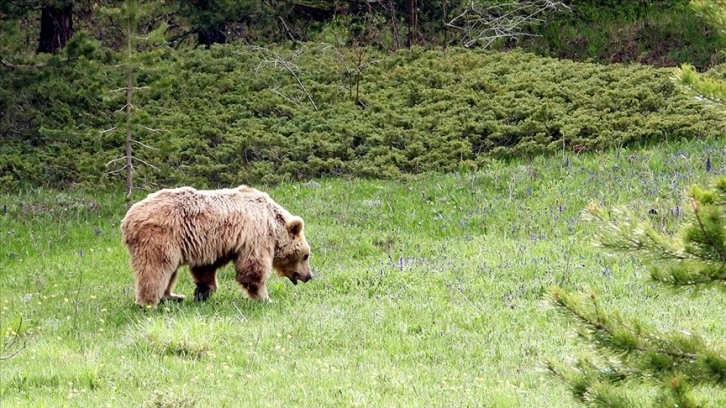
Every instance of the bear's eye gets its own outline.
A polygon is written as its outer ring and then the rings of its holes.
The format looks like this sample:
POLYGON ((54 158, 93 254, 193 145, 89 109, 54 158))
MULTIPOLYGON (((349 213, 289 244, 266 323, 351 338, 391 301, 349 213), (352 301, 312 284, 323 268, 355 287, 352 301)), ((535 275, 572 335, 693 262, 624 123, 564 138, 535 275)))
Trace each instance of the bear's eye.
POLYGON ((307 261, 309 257, 309 254, 305 254, 303 258, 304 261, 307 261))

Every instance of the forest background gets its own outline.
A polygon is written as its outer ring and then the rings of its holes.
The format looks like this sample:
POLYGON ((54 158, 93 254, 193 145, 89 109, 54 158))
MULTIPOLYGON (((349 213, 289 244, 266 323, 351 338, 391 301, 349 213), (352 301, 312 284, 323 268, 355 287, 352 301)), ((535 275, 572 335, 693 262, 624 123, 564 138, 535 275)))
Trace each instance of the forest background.
POLYGON ((24 186, 119 186, 128 181, 127 170, 133 168, 139 185, 147 189, 191 183, 201 187, 305 179, 326 176, 395 178, 428 171, 476 170, 493 158, 530 157, 542 153, 597 151, 657 141, 716 136, 721 128, 721 117, 676 89, 670 68, 687 61, 710 76, 721 77, 722 38, 688 7, 688 1, 392 1, 65 1, 13 0, 0 5, 0 143, 0 187, 10 190, 24 186))

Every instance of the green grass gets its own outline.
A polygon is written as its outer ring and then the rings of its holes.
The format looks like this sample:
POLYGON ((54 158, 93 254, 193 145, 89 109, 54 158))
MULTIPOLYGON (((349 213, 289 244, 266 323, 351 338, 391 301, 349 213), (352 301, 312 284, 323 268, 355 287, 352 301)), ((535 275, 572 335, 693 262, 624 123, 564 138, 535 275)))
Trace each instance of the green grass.
MULTIPOLYGON (((606 306, 666 330, 693 330, 715 341, 726 338, 726 305, 717 292, 673 296, 647 281, 647 271, 627 256, 612 257, 590 246, 591 226, 580 220, 580 212, 591 199, 606 205, 625 204, 644 216, 655 207, 654 223, 672 232, 681 217, 676 209, 686 207, 681 194, 689 183, 705 183, 716 173, 726 173, 726 150, 716 142, 696 141, 637 150, 534 159, 530 162, 495 163, 477 173, 424 176, 396 181, 326 179, 310 184, 285 184, 265 189, 282 205, 305 218, 317 279, 297 287, 278 277, 268 283, 273 304, 261 304, 244 299, 229 267, 220 274, 221 289, 206 303, 164 304, 156 310, 141 311, 133 305, 133 279, 118 229, 124 208, 122 193, 30 191, 0 194, 0 326, 4 356, 13 353, 26 340, 28 346, 12 358, 0 362, 0 398, 3 406, 175 406, 494 406, 575 406, 565 387, 542 371, 546 356, 569 360, 585 349, 574 337, 573 326, 550 307, 544 296, 553 284, 572 290, 590 287, 601 293, 606 306), (11 343, 22 319, 20 342, 11 343), (711 158, 712 173, 705 172, 706 156, 711 158)), ((716 405, 726 405, 725 393, 706 389, 700 393, 716 405)), ((177 289, 189 297, 194 289, 185 270, 177 289)), ((635 397, 645 400, 651 395, 646 388, 635 397)))

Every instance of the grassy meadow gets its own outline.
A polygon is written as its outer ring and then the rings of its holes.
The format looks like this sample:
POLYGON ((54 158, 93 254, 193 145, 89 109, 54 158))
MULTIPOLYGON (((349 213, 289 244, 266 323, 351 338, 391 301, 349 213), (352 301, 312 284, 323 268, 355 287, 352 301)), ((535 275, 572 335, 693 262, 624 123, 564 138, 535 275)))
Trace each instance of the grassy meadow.
MULTIPOLYGON (((133 305, 133 280, 125 248, 120 241, 119 224, 125 210, 122 192, 32 190, 0 195, 0 343, 4 360, 0 361, 0 399, 3 407, 113 407, 296 406, 567 407, 576 405, 565 386, 543 372, 544 358, 572 359, 587 349, 576 339, 573 325, 550 306, 545 296, 554 284, 569 290, 594 289, 602 295, 604 306, 666 330, 692 330, 716 341, 726 338, 726 306, 720 293, 673 294, 648 282, 646 269, 627 256, 611 256, 590 245, 592 226, 582 221, 579 214, 591 199, 609 205, 625 205, 646 217, 653 208, 652 223, 673 232, 689 205, 681 197, 686 186, 726 173, 726 151, 722 142, 697 140, 636 149, 536 158, 530 161, 493 162, 474 173, 421 175, 395 181, 326 179, 261 188, 289 210, 304 217, 317 280, 296 286, 276 276, 268 284, 273 303, 263 304, 244 299, 229 266, 220 273, 220 290, 207 302, 164 303, 157 310, 141 310, 133 305)), ((726 405, 724 392, 705 388, 698 393, 716 406, 726 405)), ((194 287, 185 269, 176 290, 191 297, 194 287)), ((645 403, 651 395, 646 386, 633 399, 645 403)))

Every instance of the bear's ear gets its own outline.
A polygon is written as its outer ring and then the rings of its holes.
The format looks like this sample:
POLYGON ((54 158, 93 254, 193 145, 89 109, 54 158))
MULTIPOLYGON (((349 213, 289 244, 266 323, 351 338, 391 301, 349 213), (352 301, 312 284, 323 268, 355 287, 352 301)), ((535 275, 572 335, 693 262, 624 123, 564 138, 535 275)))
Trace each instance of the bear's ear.
POLYGON ((298 235, 302 232, 304 225, 302 218, 295 216, 287 222, 286 226, 288 230, 293 236, 297 236, 298 235))

